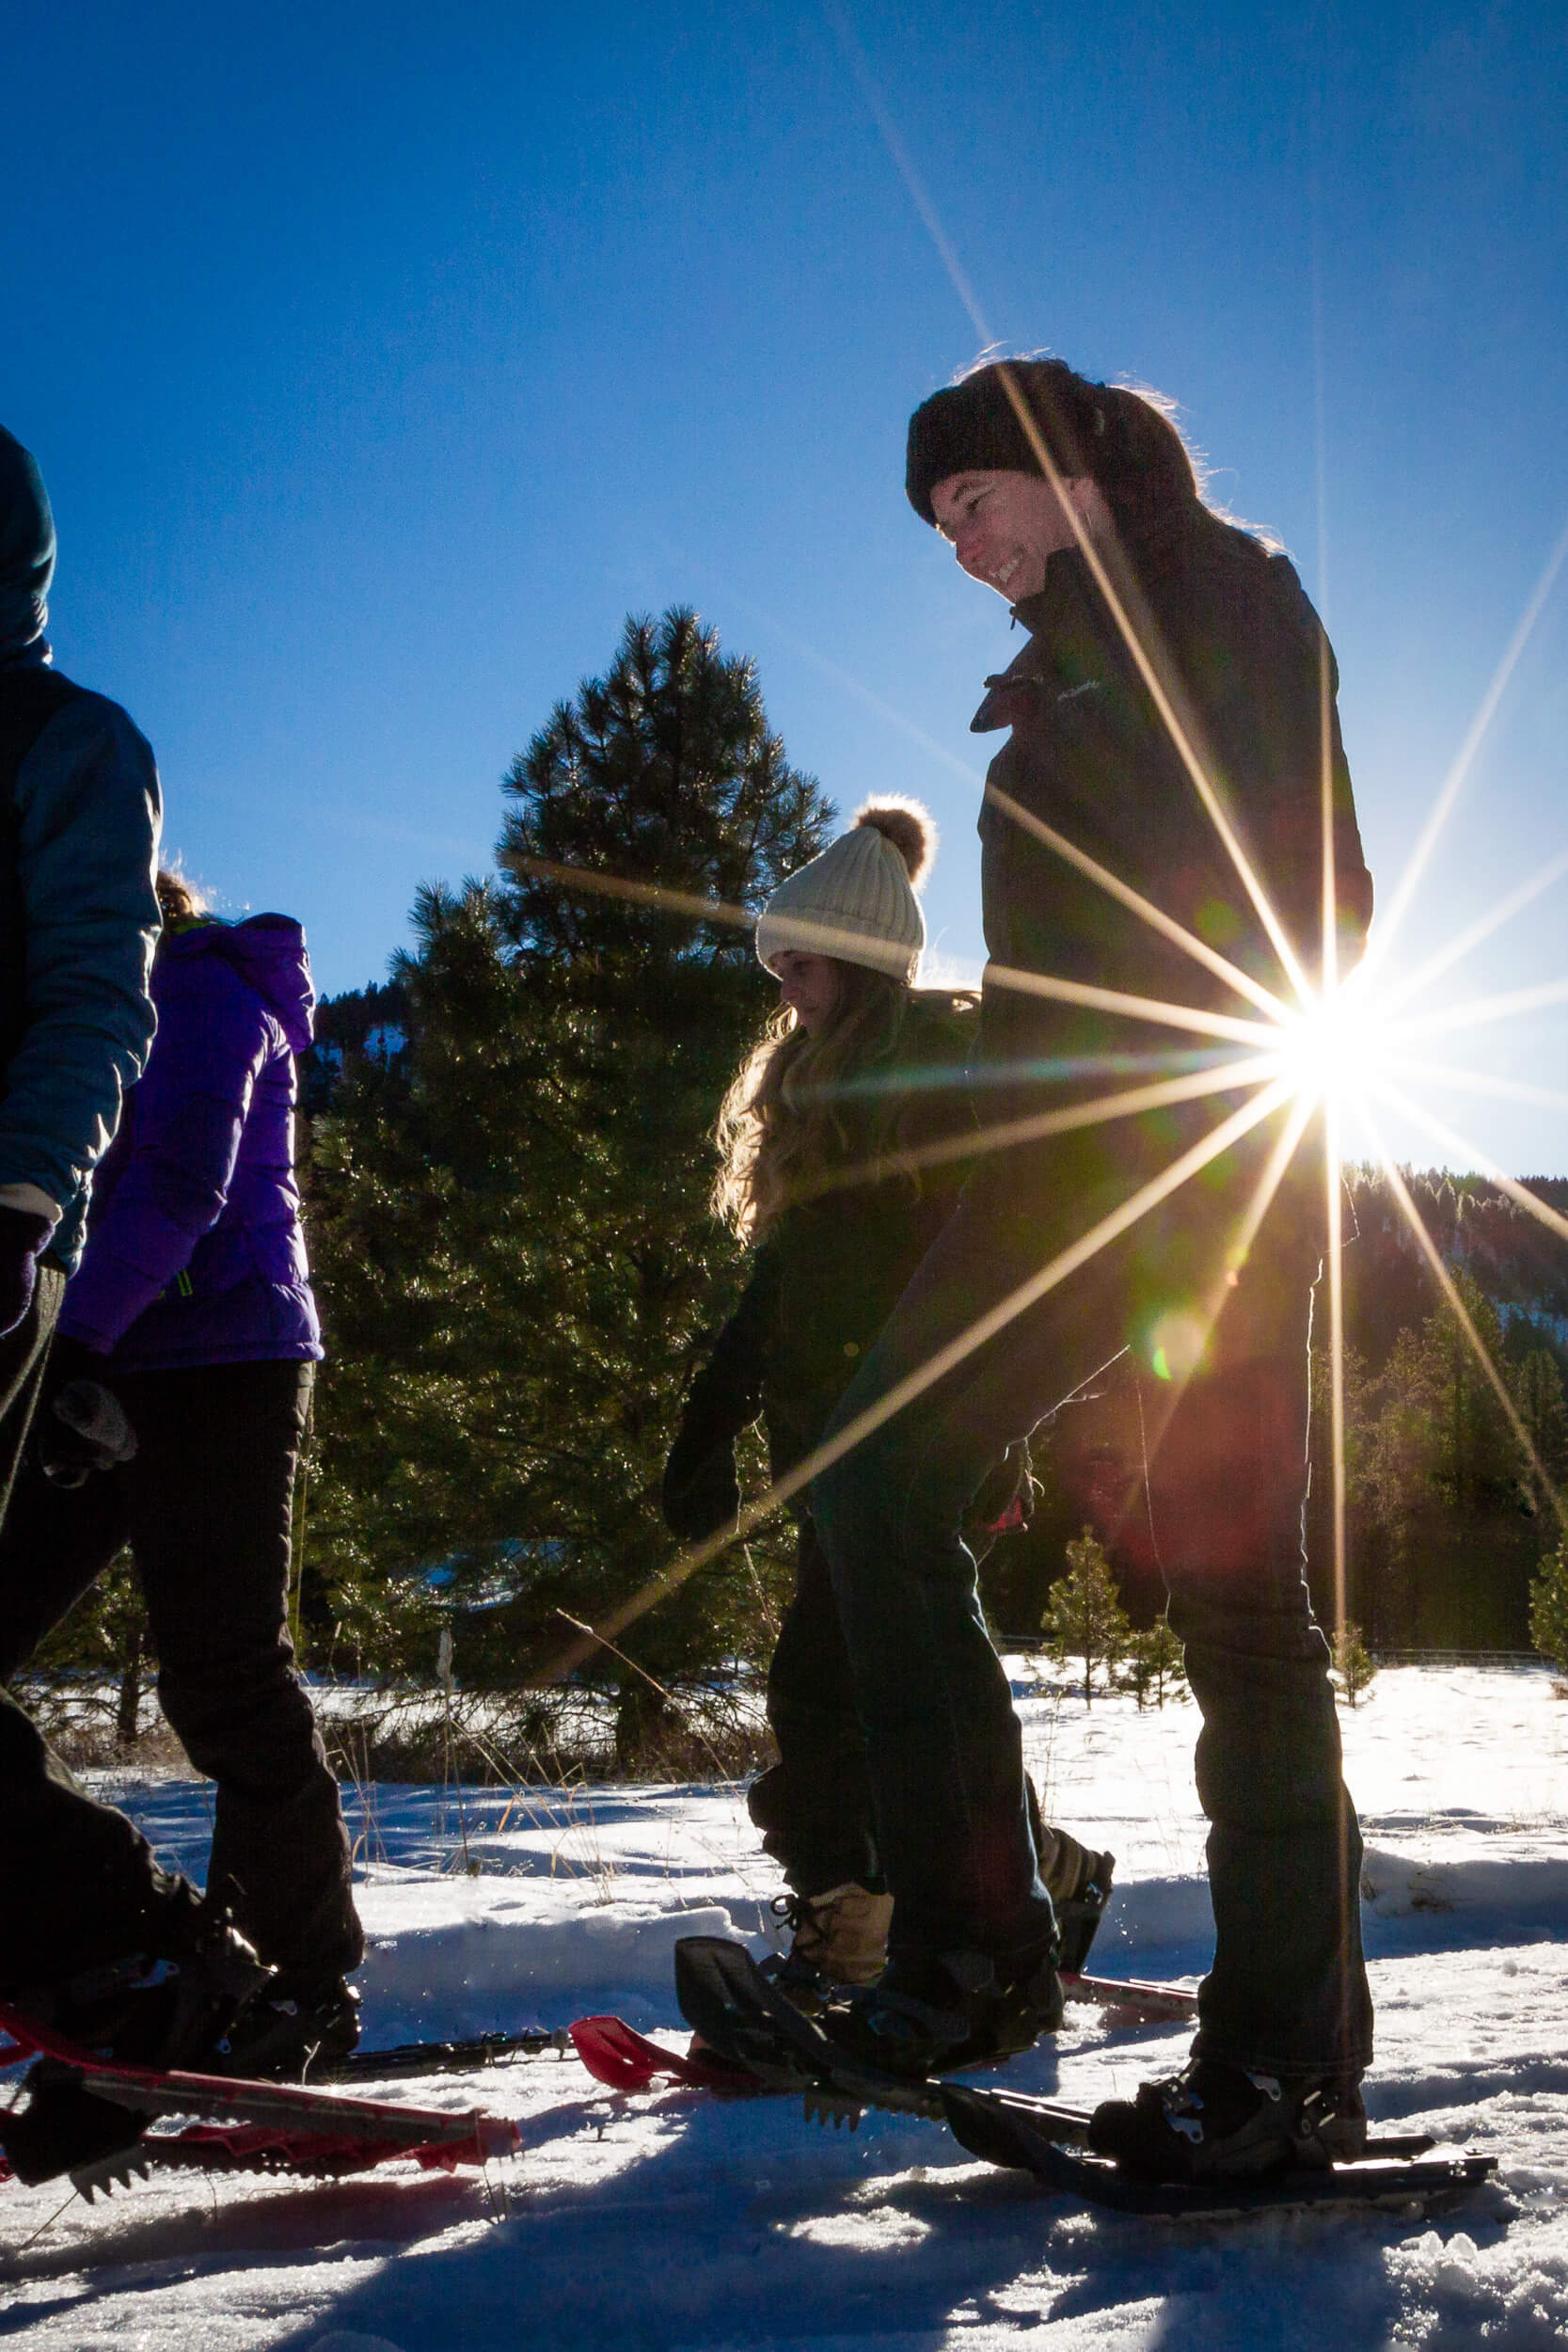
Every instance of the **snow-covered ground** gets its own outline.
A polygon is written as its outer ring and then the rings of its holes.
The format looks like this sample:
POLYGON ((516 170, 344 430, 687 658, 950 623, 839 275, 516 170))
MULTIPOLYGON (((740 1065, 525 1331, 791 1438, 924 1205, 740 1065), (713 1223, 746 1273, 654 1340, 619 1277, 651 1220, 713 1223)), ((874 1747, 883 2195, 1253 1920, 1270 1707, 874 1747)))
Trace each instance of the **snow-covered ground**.
MULTIPOLYGON (((1323 2345, 1560 2346, 1568 2335, 1568 1709, 1543 1671, 1387 1669, 1344 1724, 1350 1779, 1367 1831, 1365 1915, 1381 2037, 1368 2104, 1379 2122, 1437 2132, 1500 2159, 1497 2181, 1457 2214, 1432 2223, 1368 2213, 1178 2226, 1091 2214, 968 2158, 938 2125, 874 2116, 853 2136, 809 2124, 786 2100, 726 2103, 675 2090, 622 2098, 553 2056, 405 2092, 424 2104, 488 2106, 522 2119, 526 2153, 484 2181, 392 2169, 343 2185, 235 2180, 140 2185, 90 2208, 53 2188, 0 2188, 0 2338, 25 2335, 31 2352, 532 2352, 532 2347, 657 2347, 657 2352, 941 2352, 1323 2345)), ((772 1883, 733 1788, 608 1788, 562 1795, 372 1788, 354 1798, 371 1950, 363 1976, 369 2041, 546 2023, 612 2008, 679 2045, 669 1958, 677 1934, 736 1931, 766 1947, 772 1883)), ((1195 1975, 1205 1965, 1208 1915, 1191 1761, 1195 1709, 1041 1694, 1021 1661, 1016 1686, 1048 1812, 1119 1855, 1117 1899, 1095 1956, 1105 1970, 1195 1975)), ((1114 2033, 1069 2011, 1069 2030, 1007 2069, 1009 2084, 1085 2103, 1178 2060, 1183 2034, 1114 2033)), ((199 1783, 116 1785, 165 1854, 200 1871, 207 1815, 199 1783)))

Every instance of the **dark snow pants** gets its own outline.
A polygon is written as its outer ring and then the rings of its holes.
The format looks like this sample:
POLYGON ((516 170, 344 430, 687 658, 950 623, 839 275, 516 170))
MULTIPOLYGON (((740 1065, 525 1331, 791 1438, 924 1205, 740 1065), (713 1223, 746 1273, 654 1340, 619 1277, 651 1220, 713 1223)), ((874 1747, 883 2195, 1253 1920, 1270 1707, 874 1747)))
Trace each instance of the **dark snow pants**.
MULTIPOLYGON (((136 1458, 71 1490, 53 1486, 31 1461, 24 1466, 0 1541, 0 1676, 9 1677, 128 1543, 144 1590, 159 1668, 162 1708, 196 1768, 217 1783, 208 1886, 267 1961, 309 1978, 333 1977, 356 1966, 364 1947, 352 1899, 350 1851, 336 1783, 296 1673, 286 1619, 293 1483, 310 1390, 310 1364, 264 1362, 125 1374, 112 1379, 139 1438, 136 1458)), ((80 1795, 78 1815, 29 1855, 27 1820, 41 1837, 44 1817, 24 1805, 19 1833, 0 1833, 10 1885, 43 1883, 40 1950, 57 1900, 56 1947, 72 1948, 74 1852, 119 1847, 121 1876, 134 1877, 140 1840, 121 1817, 80 1795)), ((40 1740, 29 1774, 35 1790, 50 1768, 40 1740)))
MULTIPOLYGON (((810 1897, 853 1883, 885 1892, 878 1848, 873 1798, 851 1662, 841 1624, 829 1565, 809 1514, 800 1521, 796 1590, 782 1623, 768 1678, 768 1719, 781 1760, 757 1777, 747 1793, 750 1816, 792 1888, 810 1897)), ((1026 1785, 1032 1832, 1042 1876, 1052 1890, 1073 1891, 1081 1850, 1068 1835, 1043 1822, 1036 1790, 1026 1785)), ((967 1530, 966 1541, 984 1551, 995 1536, 990 1522, 967 1530)))
MULTIPOLYGON (((145 1841, 125 1818, 88 1797, 46 1745, 24 1708, 0 1689, 0 1994, 18 1992, 55 1977, 65 1963, 87 1964, 134 1947, 150 1905, 166 1883, 145 1841)), ((16 1330, 0 1338, 0 1523, 14 1491, 65 1282, 63 1273, 44 1265, 29 1314, 16 1330)))
MULTIPOLYGON (((1132 1496, 1152 1540, 1202 1721, 1196 1767, 1205 1814, 1216 1955, 1201 1991, 1198 2045, 1211 2058, 1271 2071, 1357 2075, 1371 2055, 1371 2015, 1359 1939, 1359 1832, 1344 1788, 1327 1645, 1312 1617, 1302 1565, 1311 1277, 1318 1254, 1277 1216, 1239 1273, 1228 1270, 1223 1201, 1209 1242, 1172 1223, 1165 1237, 1144 1228, 1045 1292, 813 1484, 812 1511, 831 1572, 865 1734, 881 1861, 895 1901, 895 1947, 1006 1948, 1051 1919, 1028 1822, 1019 1724, 980 1611, 974 1561, 960 1536, 966 1507, 1006 1439, 1025 1434, 1127 1348, 1145 1365, 1132 1402, 1141 1460, 1129 1465, 1125 1412, 1096 1433, 1097 1406, 1069 1408, 1064 1436, 1106 1493, 1132 1496), (1217 1319, 1205 1366, 1188 1380, 1147 1376, 1171 1368, 1144 1311, 1165 1258, 1182 1266, 1181 1290, 1194 1301, 1206 1287, 1192 1269, 1203 1258, 1217 1319)), ((836 1408, 830 1437, 1038 1274, 1059 1243, 1025 1196, 993 1189, 959 1205, 836 1408)))
POLYGON ((779 1862, 790 1885, 810 1897, 853 1883, 880 1888, 863 1730, 857 1709, 852 1671, 832 1590, 830 1568, 809 1515, 801 1517, 799 1531, 796 1591, 783 1620, 768 1679, 768 1715, 781 1761, 754 1781, 747 1797, 752 1819, 764 1835, 764 1849, 779 1862))

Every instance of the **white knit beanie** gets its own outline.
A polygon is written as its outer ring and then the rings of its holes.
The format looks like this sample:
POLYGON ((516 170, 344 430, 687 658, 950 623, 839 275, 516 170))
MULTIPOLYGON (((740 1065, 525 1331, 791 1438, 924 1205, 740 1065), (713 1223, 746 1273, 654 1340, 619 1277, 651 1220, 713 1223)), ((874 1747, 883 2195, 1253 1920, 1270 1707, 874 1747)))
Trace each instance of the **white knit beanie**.
POLYGON ((924 918, 915 895, 934 858, 938 834, 928 812, 916 801, 893 797, 865 804, 857 812, 853 827, 776 889, 762 911, 756 929, 756 954, 766 967, 782 952, 815 954, 872 968, 905 982, 912 981, 926 936, 924 918))

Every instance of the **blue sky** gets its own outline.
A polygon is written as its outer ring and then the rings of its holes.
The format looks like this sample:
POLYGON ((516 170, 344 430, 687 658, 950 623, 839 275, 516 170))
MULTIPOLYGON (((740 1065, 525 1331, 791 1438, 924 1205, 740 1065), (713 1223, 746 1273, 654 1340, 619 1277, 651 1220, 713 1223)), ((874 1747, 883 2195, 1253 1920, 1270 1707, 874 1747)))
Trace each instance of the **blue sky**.
MULTIPOLYGON (((1568 335, 1563 300, 1568 17, 1547 5, 1060 8, 735 5, 550 11, 489 5, 204 8, 87 0, 9 23, 8 199, 0 418, 40 455, 61 530, 54 634, 61 666, 124 699, 156 744, 168 793, 168 840, 229 907, 281 905, 306 919, 321 985, 334 991, 380 975, 420 879, 484 869, 499 819, 499 774, 560 698, 610 658, 625 612, 689 600, 757 661, 773 723, 842 805, 886 786, 927 797, 945 833, 928 913, 940 951, 960 967, 980 956, 973 818, 981 744, 966 731, 981 676, 1008 654, 1004 607, 964 580, 902 500, 902 439, 910 407, 974 355, 979 340, 881 132, 868 85, 918 175, 993 337, 1173 392, 1234 510, 1280 532, 1331 621, 1364 833, 1386 899, 1568 517, 1568 335)), ((1393 961, 1413 961, 1568 848, 1568 577, 1544 604, 1426 875, 1393 961)), ((1521 989, 1568 974, 1568 879, 1454 968, 1448 999, 1521 989)), ((1516 1172, 1568 1169, 1568 1122, 1556 1106, 1449 1092, 1449 1120, 1516 1172)), ((1568 1085, 1568 1015, 1560 1005, 1428 1049, 1513 1083, 1568 1085)), ((1459 1157, 1396 1120, 1389 1139, 1417 1161, 1459 1157)))

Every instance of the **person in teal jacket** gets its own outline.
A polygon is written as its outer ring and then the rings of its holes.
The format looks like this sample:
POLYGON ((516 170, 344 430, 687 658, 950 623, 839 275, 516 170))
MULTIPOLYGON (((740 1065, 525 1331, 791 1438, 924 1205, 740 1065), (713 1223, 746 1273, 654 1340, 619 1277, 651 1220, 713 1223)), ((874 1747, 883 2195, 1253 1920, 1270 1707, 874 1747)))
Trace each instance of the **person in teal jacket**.
POLYGON ((0 428, 0 823, 5 829, 0 890, 0 1334, 12 1332, 29 1311, 40 1261, 68 1275, 81 1254, 90 1172, 116 1133, 125 1091, 141 1071, 155 1028, 148 979, 160 920, 153 882, 161 811, 160 783, 150 748, 120 706, 59 675, 43 633, 55 555, 54 520, 32 456, 0 428))
MULTIPOLYGON (((160 784, 150 747, 120 707, 55 673, 44 631, 55 546, 52 515, 36 463, 17 440, 0 429, 0 1520, 5 1513, 31 1422, 67 1277, 80 1255, 91 1172, 115 1136, 125 1093, 142 1070, 155 1027, 148 978, 160 921, 154 882, 161 816, 160 784)), ((247 1944, 181 1879, 163 1872, 131 1822, 81 1789, 14 1699, 0 1692, 0 1996, 69 2036, 129 2060, 198 2065, 213 2059, 244 2006, 271 1980, 247 1944)), ((39 2181, 132 2144, 143 2122, 65 2084, 30 2081, 27 2097, 0 2115, 0 2143, 18 2176, 39 2181)))

